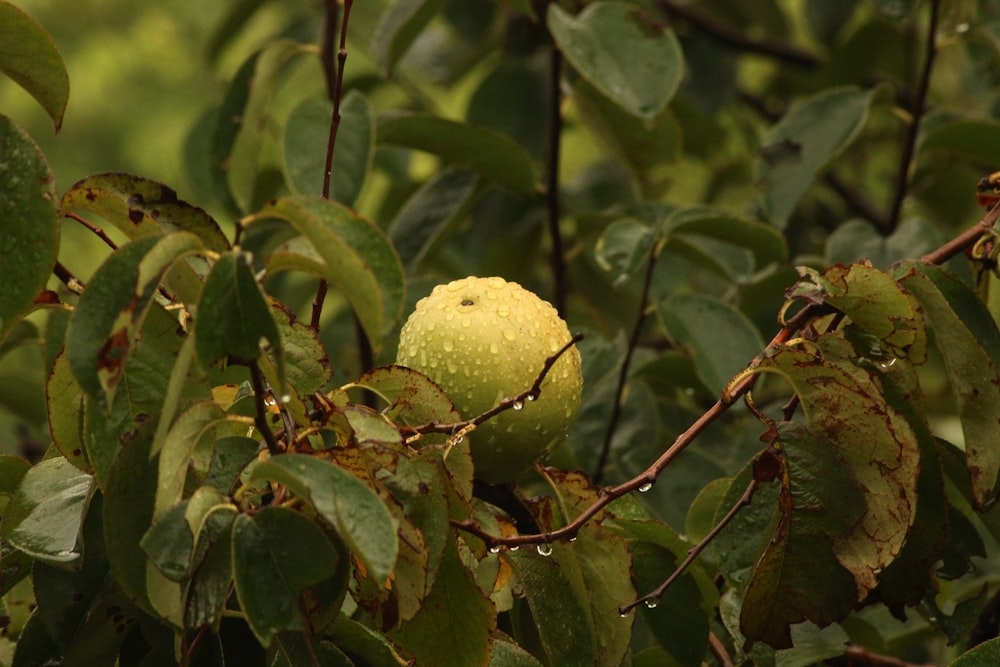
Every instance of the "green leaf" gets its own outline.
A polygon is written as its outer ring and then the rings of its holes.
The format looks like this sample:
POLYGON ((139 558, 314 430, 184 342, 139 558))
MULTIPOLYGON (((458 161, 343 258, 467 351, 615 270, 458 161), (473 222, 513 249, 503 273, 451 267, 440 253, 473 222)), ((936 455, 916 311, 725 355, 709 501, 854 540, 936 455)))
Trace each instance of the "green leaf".
POLYGON ((5 510, 1 535, 21 551, 41 561, 56 563, 68 563, 78 559, 82 551, 81 527, 94 487, 93 476, 82 472, 61 456, 40 462, 25 474, 5 510))
POLYGON ((127 244, 108 257, 95 273, 70 318, 66 335, 66 353, 75 376, 83 389, 92 397, 109 406, 113 403, 116 389, 122 380, 128 359, 137 344, 137 338, 150 309, 160 276, 175 262, 201 248, 201 241, 191 233, 180 232, 165 236, 146 236, 127 244))
POLYGON ((444 0, 395 0, 385 9, 371 38, 373 52, 384 76, 389 76, 397 61, 402 57, 419 34, 431 20, 445 5, 444 0))
POLYGON ((923 134, 919 145, 920 159, 948 163, 956 161, 969 163, 984 170, 992 169, 995 164, 996 151, 1000 150, 1000 122, 990 118, 957 118, 950 121, 935 124, 923 134))
POLYGON ((636 276, 647 263, 652 248, 658 241, 656 234, 646 224, 630 218, 625 218, 614 221, 604 229, 594 245, 595 260, 601 269, 610 274, 612 286, 618 288, 636 276))
POLYGON ((354 663, 334 644, 328 641, 321 641, 311 638, 307 639, 303 633, 283 633, 277 637, 277 650, 275 658, 269 667, 297 667, 308 664, 314 667, 354 667, 354 663))
MULTIPOLYGON (((417 426, 434 422, 446 423, 455 423, 461 421, 462 417, 446 393, 428 377, 412 369, 400 366, 377 367, 365 374, 352 384, 372 390, 389 404, 382 412, 397 425, 417 426)), ((421 438, 423 443, 443 442, 448 439, 446 434, 430 434, 421 438)))
POLYGON ((184 593, 185 603, 185 627, 194 628, 206 625, 217 630, 230 597, 232 582, 232 528, 237 512, 233 505, 213 505, 203 517, 195 541, 195 552, 193 558, 194 571, 184 593))
POLYGON ((252 517, 244 514, 237 515, 233 524, 233 571, 237 596, 248 623, 263 646, 270 646, 277 633, 286 630, 300 630, 305 628, 300 596, 306 588, 325 579, 333 573, 338 563, 337 553, 318 525, 298 512, 268 505, 252 517))
POLYGON ((493 642, 489 662, 490 667, 543 667, 541 663, 530 653, 514 643, 500 639, 495 639, 493 642))
POLYGON ((734 376, 746 367, 748 360, 752 359, 765 347, 760 334, 754 325, 743 313, 720 301, 709 297, 692 294, 676 294, 660 302, 656 309, 672 338, 691 352, 698 377, 710 392, 718 395, 734 376))
POLYGON ((468 209, 477 190, 478 179, 474 172, 456 167, 450 167, 443 170, 423 185, 407 200, 388 227, 388 234, 405 267, 412 272, 447 227, 468 209))
POLYGON ((1000 420, 1000 378, 997 358, 1000 354, 1000 334, 990 313, 970 289, 945 270, 918 261, 899 266, 900 284, 920 302, 944 363, 956 403, 963 430, 968 468, 971 476, 974 503, 981 508, 995 498, 1000 466, 1000 431, 996 428, 1000 420))
POLYGON ((855 139, 866 122, 873 94, 853 88, 834 88, 817 93, 793 108, 765 135, 760 151, 762 156, 757 165, 758 177, 766 187, 761 204, 765 215, 776 226, 784 229, 795 207, 813 183, 817 174, 855 139))
POLYGON ((345 615, 341 612, 331 626, 327 629, 327 633, 338 647, 352 655, 361 659, 357 662, 375 667, 403 667, 407 663, 397 653, 393 646, 384 635, 345 615))
POLYGON ((40 103, 54 123, 57 131, 61 126, 69 94, 69 79, 65 64, 51 37, 36 21, 23 11, 5 0, 0 2, 0 45, 0 70, 23 88, 40 103))
POLYGON ((266 461, 255 467, 249 481, 271 480, 286 485, 290 491, 311 504, 318 513, 330 523, 364 565, 370 577, 377 582, 385 582, 396 561, 398 546, 394 522, 385 505, 371 489, 355 476, 328 462, 300 454, 286 454, 266 461))
POLYGON ((378 144, 396 145, 427 152, 441 157, 444 161, 469 168, 483 176, 522 194, 532 196, 536 190, 536 168, 529 154, 511 139, 497 131, 435 116, 414 114, 391 117, 378 124, 378 144))
POLYGON ((211 446, 215 439, 215 426, 224 420, 225 416, 221 408, 213 401, 201 401, 193 405, 176 419, 162 443, 154 442, 152 455, 159 455, 159 468, 154 519, 158 519, 180 502, 184 494, 184 490, 189 468, 196 449, 200 445, 211 446))
MULTIPOLYGON (((340 109, 341 118, 339 123, 332 167, 330 198, 352 207, 361 192, 372 166, 374 153, 375 115, 372 104, 356 90, 351 90, 343 98, 340 109)), ((284 145, 284 166, 287 179, 293 191, 300 194, 321 195, 324 181, 326 157, 326 151, 319 148, 328 144, 333 105, 327 98, 309 98, 300 103, 290 114, 285 126, 284 145)))
POLYGON ((902 221, 894 232, 887 237, 868 221, 858 220, 849 220, 838 226, 830 235, 826 243, 825 258, 827 264, 844 263, 854 263, 866 258, 877 268, 885 270, 893 264, 902 260, 927 254, 942 244, 945 239, 940 229, 924 218, 907 218, 902 221))
POLYGON ((274 200, 253 217, 258 220, 270 217, 285 220, 310 241, 323 263, 318 267, 322 276, 338 289, 351 304, 375 350, 380 349, 383 337, 401 316, 405 286, 402 267, 398 256, 382 230, 344 206, 319 198, 297 196, 274 200))
POLYGON ((615 2, 597 2, 589 5, 577 16, 570 15, 558 5, 550 5, 547 14, 548 26, 556 43, 566 58, 587 81, 628 112, 642 119, 651 120, 662 110, 674 95, 682 79, 684 67, 682 50, 672 30, 654 19, 652 15, 634 5, 615 2))
POLYGON ((453 536, 450 536, 445 547, 439 573, 429 594, 418 614, 390 635, 408 653, 414 656, 417 664, 436 665, 453 664, 486 665, 490 656, 491 633, 496 627, 496 607, 481 592, 472 574, 463 563, 453 536))
POLYGON ((865 554, 848 554, 836 546, 849 538, 865 509, 865 499, 856 480, 833 447, 808 429, 790 422, 779 425, 780 445, 786 454, 788 486, 783 485, 779 505, 781 514, 775 531, 755 567, 746 589, 740 619, 741 628, 748 642, 763 641, 775 648, 792 647, 790 626, 808 619, 823 627, 846 616, 865 592, 845 565, 853 569, 878 567, 876 560, 865 554), (860 555, 863 560, 844 563, 846 555, 855 559, 860 555), (822 580, 817 579, 815 572, 823 572, 822 580))
MULTIPOLYGON (((333 377, 334 372, 326 349, 320 339, 320 332, 303 322, 296 319, 293 313, 276 301, 271 301, 271 310, 278 328, 282 342, 280 351, 289 385, 295 388, 300 395, 308 395, 323 388, 333 377)), ((277 362, 274 349, 269 351, 272 361, 277 362)))
POLYGON ((678 210, 666 217, 662 224, 663 232, 667 239, 668 249, 673 238, 701 237, 734 245, 749 250, 753 255, 756 268, 761 270, 772 264, 787 261, 788 251, 784 234, 771 225, 718 208, 708 207, 692 207, 678 210))
POLYGON ((966 652, 950 663, 949 667, 990 667, 1000 663, 1000 638, 996 638, 985 642, 966 652))
POLYGON ((227 157, 228 170, 226 176, 230 191, 239 210, 246 212, 253 210, 258 200, 257 184, 259 173, 259 162, 261 150, 269 124, 267 117, 271 100, 279 85, 286 75, 286 69, 295 57, 309 52, 302 44, 283 39, 271 41, 252 62, 253 72, 246 81, 247 89, 246 103, 239 111, 236 131, 231 150, 227 157))
MULTIPOLYGON (((0 342, 4 339, 14 326, 32 307, 40 293, 45 287, 55 264, 59 248, 60 230, 56 215, 54 178, 42 153, 30 137, 7 117, 0 114, 0 285, 0 342)), ((11 37, 3 34, 10 27, 4 19, 8 14, 21 12, 4 2, 0 2, 0 61, 1 66, 11 37)))
POLYGON ((281 337, 267 301, 246 256, 235 251, 220 255, 206 279, 198 309, 198 318, 195 324, 195 334, 198 357, 203 367, 208 367, 228 357, 237 363, 250 363, 260 357, 262 340, 267 340, 278 353, 279 369, 281 362, 281 337))

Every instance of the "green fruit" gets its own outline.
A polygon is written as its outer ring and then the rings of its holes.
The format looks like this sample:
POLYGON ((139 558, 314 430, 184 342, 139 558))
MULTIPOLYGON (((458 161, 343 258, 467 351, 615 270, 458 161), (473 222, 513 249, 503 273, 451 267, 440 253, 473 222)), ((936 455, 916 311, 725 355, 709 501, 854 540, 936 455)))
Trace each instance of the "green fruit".
MULTIPOLYGON (((449 395, 464 418, 473 418, 496 406, 502 399, 513 397, 531 388, 547 360, 571 340, 571 333, 553 306, 518 284, 499 278, 470 277, 435 287, 430 295, 420 300, 401 331, 396 363, 422 372, 441 386, 449 395)), ((561 355, 546 376, 537 400, 527 401, 488 420, 470 433, 470 445, 477 478, 490 483, 507 482, 529 469, 565 437, 580 405, 582 384, 579 352, 574 346, 561 355)))

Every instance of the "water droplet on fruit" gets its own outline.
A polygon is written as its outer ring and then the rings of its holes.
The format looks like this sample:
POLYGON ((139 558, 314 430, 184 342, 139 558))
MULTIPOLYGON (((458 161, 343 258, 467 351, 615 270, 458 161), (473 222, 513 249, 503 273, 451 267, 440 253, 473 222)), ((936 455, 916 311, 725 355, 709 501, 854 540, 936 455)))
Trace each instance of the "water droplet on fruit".
POLYGON ((454 349, 454 345, 453 340, 447 339, 442 342, 443 349, 447 352, 452 352, 454 349))
POLYGON ((497 308, 496 312, 498 316, 503 317, 507 317, 509 314, 509 309, 506 305, 501 304, 497 308))
POLYGON ((517 336, 515 331, 511 329, 504 329, 502 333, 505 339, 511 341, 515 340, 517 336))
POLYGON ((500 350, 499 345, 495 342, 491 342, 489 348, 491 353, 496 354, 498 354, 500 350))
POLYGON ((550 556, 553 552, 553 548, 551 544, 544 543, 537 545, 537 550, 538 554, 544 557, 550 556))
POLYGON ((650 598, 645 601, 646 608, 652 609, 656 608, 659 602, 658 598, 650 598))
POLYGON ((638 487, 638 491, 641 493, 645 493, 651 490, 653 486, 652 482, 647 482, 638 487))

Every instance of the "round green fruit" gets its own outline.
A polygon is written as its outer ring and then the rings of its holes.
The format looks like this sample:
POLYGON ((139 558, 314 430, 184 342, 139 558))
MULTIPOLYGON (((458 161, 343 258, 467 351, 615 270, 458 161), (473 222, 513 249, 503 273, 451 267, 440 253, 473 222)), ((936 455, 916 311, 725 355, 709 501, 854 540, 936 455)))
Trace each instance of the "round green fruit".
MULTIPOLYGON (((436 287, 429 296, 420 300, 402 329, 396 363, 419 371, 433 379, 448 393, 465 419, 473 418, 532 387, 547 360, 571 340, 571 334, 553 306, 519 285, 497 277, 469 277, 436 287)), ((490 483, 508 482, 532 467, 566 436, 580 405, 582 384, 580 353, 575 346, 563 353, 545 376, 538 399, 518 404, 481 424, 470 435, 470 445, 477 478, 490 483)))

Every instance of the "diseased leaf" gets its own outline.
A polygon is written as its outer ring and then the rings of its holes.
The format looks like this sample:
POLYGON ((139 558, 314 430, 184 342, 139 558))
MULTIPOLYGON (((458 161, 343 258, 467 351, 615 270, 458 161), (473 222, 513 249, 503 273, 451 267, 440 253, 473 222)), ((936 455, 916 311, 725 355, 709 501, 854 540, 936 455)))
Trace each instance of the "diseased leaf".
MULTIPOLYGON (((320 262, 310 257, 310 262, 298 268, 317 272, 339 290, 352 305, 375 351, 381 347, 383 337, 401 316, 405 286, 402 267, 398 256, 382 230, 345 207, 321 198, 297 196, 272 201, 253 217, 258 220, 270 217, 285 220, 310 241, 320 262)), ((269 270, 286 269, 291 266, 276 267, 269 263, 269 270)))
POLYGON ((964 433, 967 463, 972 482, 973 499, 978 508, 987 505, 995 496, 1000 467, 1000 378, 997 371, 1000 352, 1000 334, 990 313, 972 291, 944 269, 916 261, 899 266, 900 284, 921 303, 945 365, 964 433))
POLYGON ((566 58, 587 81, 628 112, 645 120, 652 120, 667 104, 679 86, 684 68, 682 51, 673 31, 649 13, 632 4, 613 2, 594 2, 576 16, 570 15, 558 5, 549 5, 547 23, 555 41, 566 58))
POLYGON ((84 443, 84 429, 83 418, 84 396, 82 389, 72 372, 69 361, 64 348, 56 358, 46 384, 46 405, 51 436, 56 447, 67 460, 83 472, 93 473, 93 468, 88 459, 84 443))
MULTIPOLYGON (((59 247, 60 229, 56 214, 54 178, 41 151, 31 138, 8 118, 0 113, 0 286, 0 343, 19 320, 31 310, 36 299, 45 287, 55 264, 59 247)), ((10 17, 24 17, 14 22, 30 21, 21 11, 4 2, 0 2, 0 68, 11 40, 6 31, 14 28, 10 17)), ((17 35, 16 44, 22 37, 17 35)))
POLYGON ((365 566, 370 577, 377 582, 384 582, 395 564, 398 547, 394 521, 383 503, 372 490, 356 477, 331 463, 301 454, 286 454, 268 460, 255 467, 250 477, 251 481, 270 480, 286 485, 290 491, 312 505, 317 512, 333 525, 338 534, 365 566))
POLYGON ((739 623, 748 642, 764 641, 776 649, 792 647, 790 626, 809 619, 821 627, 844 618, 871 586, 858 571, 866 571, 869 576, 879 565, 876 559, 858 549, 855 553, 846 553, 844 547, 851 542, 858 523, 866 511, 866 499, 854 475, 834 445, 816 432, 786 421, 779 426, 779 443, 787 466, 783 473, 778 523, 747 584, 739 623), (823 572, 822 580, 817 578, 816 572, 823 572))
MULTIPOLYGON (((353 385, 366 388, 374 392, 389 404, 383 411, 396 425, 417 426, 437 422, 445 424, 458 422, 463 419, 449 397, 440 387, 426 376, 414 370, 400 366, 387 366, 373 369, 360 377, 353 385)), ((429 434, 422 437, 420 442, 424 444, 445 441, 448 434, 429 434)))
POLYGON ((50 35, 29 15, 9 2, 2 0, 0 4, 0 46, 0 70, 23 88, 40 103, 54 123, 57 132, 61 126, 69 94, 69 79, 65 64, 50 35))

